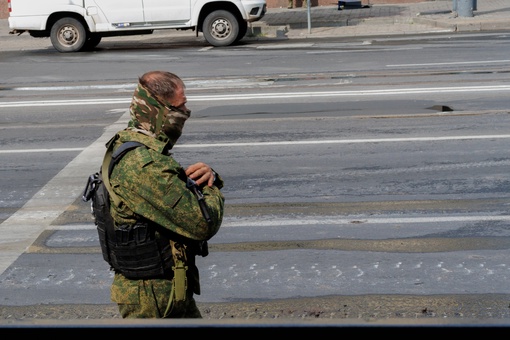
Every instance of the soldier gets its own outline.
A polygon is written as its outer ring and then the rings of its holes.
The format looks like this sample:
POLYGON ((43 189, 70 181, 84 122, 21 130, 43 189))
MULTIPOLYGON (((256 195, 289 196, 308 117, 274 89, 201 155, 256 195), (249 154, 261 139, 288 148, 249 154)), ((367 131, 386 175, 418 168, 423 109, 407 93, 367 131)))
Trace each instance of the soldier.
POLYGON ((199 161, 185 169, 169 153, 180 136, 185 122, 191 114, 186 105, 185 84, 177 75, 168 72, 150 71, 141 76, 130 105, 131 118, 126 129, 118 132, 106 145, 114 152, 124 143, 135 141, 144 145, 128 151, 114 167, 110 175, 111 195, 116 195, 120 199, 120 203, 110 198, 110 211, 114 221, 116 244, 112 246, 113 269, 115 273, 111 289, 111 300, 117 303, 122 318, 202 318, 194 299, 194 294, 200 294, 199 272, 195 262, 195 255, 207 256, 207 241, 218 232, 223 219, 224 198, 220 190, 223 186, 223 179, 208 165, 199 161), (196 194, 201 195, 201 206, 196 194), (196 191, 190 190, 190 182, 196 191))

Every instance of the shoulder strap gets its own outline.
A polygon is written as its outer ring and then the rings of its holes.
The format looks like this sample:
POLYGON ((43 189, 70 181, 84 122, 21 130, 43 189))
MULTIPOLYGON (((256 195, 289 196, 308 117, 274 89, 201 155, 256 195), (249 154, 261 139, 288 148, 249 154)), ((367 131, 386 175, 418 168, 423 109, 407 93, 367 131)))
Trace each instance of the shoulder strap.
POLYGON ((114 153, 112 150, 114 144, 113 142, 109 145, 104 157, 101 171, 104 184, 105 184, 106 188, 113 200, 117 207, 121 201, 111 188, 109 177, 114 166, 126 153, 132 149, 145 145, 141 143, 133 141, 123 143, 114 153))

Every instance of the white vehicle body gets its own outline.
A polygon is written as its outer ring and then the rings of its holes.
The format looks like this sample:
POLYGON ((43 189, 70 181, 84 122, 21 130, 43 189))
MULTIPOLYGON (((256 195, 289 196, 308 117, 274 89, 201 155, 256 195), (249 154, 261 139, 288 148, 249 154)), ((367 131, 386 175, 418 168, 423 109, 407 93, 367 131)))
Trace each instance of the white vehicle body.
POLYGON ((207 41, 214 46, 225 46, 233 44, 243 38, 247 30, 247 24, 261 19, 266 11, 266 0, 106 0, 8 0, 9 10, 8 22, 11 35, 27 32, 34 37, 50 37, 55 48, 61 52, 71 52, 85 50, 95 47, 103 37, 127 35, 148 34, 160 29, 171 29, 192 30, 203 33, 207 41))

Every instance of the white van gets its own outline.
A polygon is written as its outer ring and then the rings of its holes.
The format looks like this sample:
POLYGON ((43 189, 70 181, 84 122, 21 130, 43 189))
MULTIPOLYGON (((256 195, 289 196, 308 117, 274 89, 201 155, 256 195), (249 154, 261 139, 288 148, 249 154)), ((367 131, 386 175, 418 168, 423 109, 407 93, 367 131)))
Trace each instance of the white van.
POLYGON ((248 23, 260 20, 266 14, 266 0, 8 0, 9 18, 9 33, 16 34, 27 32, 34 37, 50 37, 52 45, 60 52, 72 52, 90 50, 97 46, 103 37, 150 34, 155 30, 168 29, 191 30, 202 33, 207 42, 214 46, 229 46, 243 38, 247 32, 248 23))

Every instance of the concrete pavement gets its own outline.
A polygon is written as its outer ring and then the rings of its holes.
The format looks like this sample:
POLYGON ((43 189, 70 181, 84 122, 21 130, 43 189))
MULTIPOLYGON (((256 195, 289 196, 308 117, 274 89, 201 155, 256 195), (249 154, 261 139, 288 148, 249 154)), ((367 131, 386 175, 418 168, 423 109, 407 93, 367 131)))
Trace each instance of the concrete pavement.
MULTIPOLYGON (((374 5, 368 8, 340 10, 335 6, 310 8, 311 28, 308 28, 308 9, 270 9, 262 21, 252 25, 254 35, 245 39, 259 39, 270 38, 293 39, 340 36, 377 36, 442 32, 463 32, 508 30, 510 26, 510 5, 507 0, 480 0, 472 18, 458 18, 452 10, 452 0, 438 0, 415 4, 385 5, 374 5)), ((286 305, 281 302, 270 304, 264 304, 262 308, 255 309, 252 304, 244 308, 239 304, 233 304, 229 310, 213 304, 201 304, 207 318, 222 322, 212 324, 210 320, 202 320, 198 325, 211 325, 217 328, 229 323, 225 316, 238 315, 245 319, 254 317, 254 310, 260 311, 257 316, 263 318, 265 323, 273 315, 291 310, 297 315, 299 311, 337 311, 339 306, 350 306, 349 315, 366 315, 374 306, 380 314, 386 310, 380 306, 388 306, 393 299, 369 296, 370 297, 343 297, 338 300, 329 298, 317 307, 309 305, 309 301, 304 301, 305 306, 295 311, 296 305, 286 305)), ((50 319, 49 324, 54 324, 56 319, 85 319, 77 325, 85 326, 86 319, 105 318, 105 325, 112 325, 112 318, 118 318, 116 306, 108 304, 103 305, 69 306, 64 313, 62 306, 32 306, 16 308, 1 308, 3 320, 20 327, 16 320, 33 318, 50 319)), ((0 20, 0 51, 51 48, 50 39, 35 39, 26 34, 18 37, 8 34, 7 20, 0 20)), ((194 37, 194 33, 169 30, 158 32, 151 36, 143 36, 108 38, 108 42, 117 38, 119 41, 166 40, 170 37, 194 37)), ((400 319, 391 321, 383 320, 388 325, 410 322, 416 325, 431 324, 435 326, 445 323, 452 326, 452 319, 442 321, 438 318, 423 320, 412 318, 408 321, 400 319)), ((464 320, 454 319, 453 323, 476 325, 483 322, 493 325, 508 325, 507 320, 464 320)), ((333 320, 338 324, 349 325, 374 326, 374 321, 369 319, 333 320)), ((499 308, 507 310, 507 304, 497 307, 497 303, 506 299, 493 301, 486 297, 487 310, 499 308)), ((462 305, 472 307, 474 311, 485 308, 476 301, 466 300, 462 305)), ((145 320, 139 327, 158 327, 158 321, 145 320)), ((432 297, 433 306, 440 306, 444 297, 432 297)), ((408 305, 428 305, 415 297, 408 305)), ((124 323, 120 320, 118 324, 134 327, 132 321, 124 323)), ((307 313, 307 320, 315 320, 316 316, 307 313)), ((97 328, 100 323, 96 320, 91 321, 97 328)), ((285 321, 276 320, 281 328, 285 321)), ((421 313, 425 318, 429 312, 425 310, 421 313)), ((407 315, 415 312, 413 308, 407 315)), ((62 322, 61 326, 69 326, 62 322)), ((375 326, 381 325, 375 321, 375 326)), ((30 320, 25 325, 30 325, 30 320)))
MULTIPOLYGON (((364 8, 353 8, 338 10, 338 6, 325 6, 308 8, 269 8, 263 20, 251 24, 248 34, 244 39, 260 39, 271 38, 292 39, 338 37, 398 35, 451 32, 465 32, 510 30, 510 3, 506 0, 489 0, 477 1, 472 17, 460 16, 454 9, 454 0, 437 0, 418 3, 369 5, 364 8)), ((33 38, 25 33, 20 36, 10 35, 7 19, 1 19, 0 24, 0 50, 18 50, 52 48, 49 38, 33 38)), ((197 38, 192 31, 162 30, 148 36, 136 36, 105 38, 104 41, 150 41, 157 43, 168 42, 168 38, 202 39, 201 35, 197 38)))
POLYGON ((360 36, 374 36, 404 34, 417 34, 439 32, 457 32, 494 31, 510 29, 510 3, 505 0, 488 0, 478 1, 472 17, 461 17, 453 9, 454 5, 453 0, 437 0, 418 3, 371 5, 365 8, 348 9, 338 10, 338 6, 311 7, 309 21, 307 8, 285 9, 287 8, 269 9, 262 21, 253 24, 255 33, 259 30, 262 35, 295 38, 339 37, 360 36))

